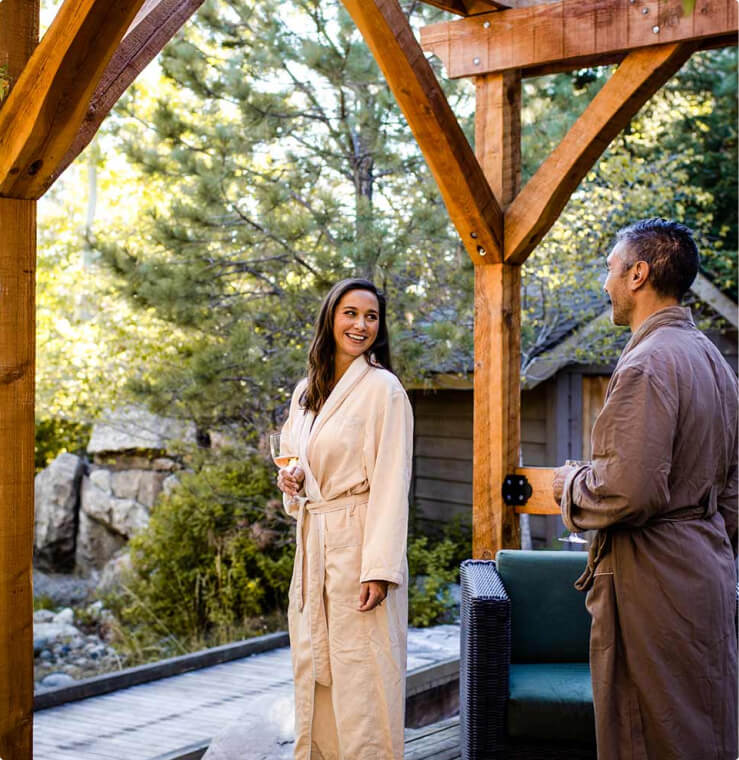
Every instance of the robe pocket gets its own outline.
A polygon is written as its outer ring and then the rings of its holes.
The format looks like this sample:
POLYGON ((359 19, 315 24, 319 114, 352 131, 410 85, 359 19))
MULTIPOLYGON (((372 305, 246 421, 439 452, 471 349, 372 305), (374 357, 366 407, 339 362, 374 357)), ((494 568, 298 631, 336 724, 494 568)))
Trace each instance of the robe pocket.
POLYGON ((614 581, 614 575, 610 573, 595 573, 593 581, 593 585, 587 595, 586 606, 592 617, 590 636, 590 649, 598 651, 606 650, 615 646, 617 621, 616 612, 616 599, 614 581))
POLYGON ((343 664, 365 664, 369 661, 367 655, 369 648, 368 626, 371 622, 367 617, 368 613, 358 611, 358 592, 354 600, 339 598, 331 601, 331 613, 329 617, 329 642, 332 658, 343 664))

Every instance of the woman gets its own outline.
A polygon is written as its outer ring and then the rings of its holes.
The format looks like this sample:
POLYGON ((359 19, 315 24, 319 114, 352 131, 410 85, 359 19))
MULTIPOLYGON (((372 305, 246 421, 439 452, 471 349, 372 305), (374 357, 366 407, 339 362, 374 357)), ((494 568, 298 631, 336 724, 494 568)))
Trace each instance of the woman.
POLYGON ((350 279, 335 284, 321 306, 310 351, 308 377, 296 386, 281 440, 282 453, 297 457, 300 465, 280 470, 278 480, 287 512, 297 518, 297 549, 290 592, 288 616, 295 686, 295 760, 393 760, 403 758, 408 578, 406 555, 408 496, 412 456, 412 414, 406 393, 392 370, 383 294, 368 280, 350 279))

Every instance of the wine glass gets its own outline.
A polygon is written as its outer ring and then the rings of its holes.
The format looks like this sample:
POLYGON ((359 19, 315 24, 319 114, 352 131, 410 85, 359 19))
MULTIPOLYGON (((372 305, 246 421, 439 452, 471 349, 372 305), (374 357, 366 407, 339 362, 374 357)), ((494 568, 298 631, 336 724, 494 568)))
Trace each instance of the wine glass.
POLYGON ((297 457, 290 456, 282 453, 281 446, 281 432, 274 432, 269 434, 271 456, 276 466, 280 468, 297 465, 299 461, 297 457))
MULTIPOLYGON (((559 541, 573 545, 573 548, 582 548, 582 545, 587 544, 587 540, 579 535, 577 532, 570 532, 569 536, 557 538, 559 541)), ((569 459, 565 461, 565 466, 577 467, 591 463, 587 460, 573 460, 569 459)))

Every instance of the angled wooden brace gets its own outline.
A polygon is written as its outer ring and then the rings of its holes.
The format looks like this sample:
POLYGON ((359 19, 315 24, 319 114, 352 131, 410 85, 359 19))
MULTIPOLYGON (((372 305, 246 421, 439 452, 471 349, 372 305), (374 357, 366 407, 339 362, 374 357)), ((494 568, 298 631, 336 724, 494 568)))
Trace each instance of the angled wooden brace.
POLYGON ((522 264, 554 223, 572 194, 603 152, 646 102, 688 59, 697 46, 696 42, 670 44, 634 51, 627 56, 558 145, 505 211, 505 262, 522 264))
POLYGON ((145 0, 65 0, 50 27, 23 70, 0 111, 0 196, 30 199, 39 198, 49 186, 57 168, 77 136, 92 96, 121 40, 145 0))
POLYGON ((52 183, 92 140, 104 119, 127 88, 148 64, 202 4, 204 0, 146 0, 143 6, 110 61, 91 99, 84 120, 74 141, 52 174, 52 183))
POLYGON ((371 50, 403 112, 434 176, 452 220, 475 265, 493 263, 502 259, 502 211, 456 118, 397 1, 393 0, 342 0, 371 50))

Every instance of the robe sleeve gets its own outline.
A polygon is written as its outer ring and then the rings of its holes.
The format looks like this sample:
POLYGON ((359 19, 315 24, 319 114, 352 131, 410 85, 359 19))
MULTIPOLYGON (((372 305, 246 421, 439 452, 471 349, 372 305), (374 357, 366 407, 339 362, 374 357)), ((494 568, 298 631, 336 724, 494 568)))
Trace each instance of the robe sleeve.
POLYGON ((737 464, 737 455, 735 450, 733 454, 733 462, 730 468, 728 479, 724 487, 718 496, 718 510, 724 520, 727 532, 733 551, 735 558, 737 555, 737 537, 738 515, 739 488, 737 464))
MULTIPOLYGON (((280 450, 291 457, 299 457, 299 450, 298 433, 295 429, 297 415, 302 413, 300 406, 300 398, 305 388, 306 382, 302 380, 296 387, 292 396, 288 417, 281 430, 280 437, 280 450)), ((296 501, 291 499, 284 493, 282 494, 283 506, 287 514, 296 518, 298 509, 298 505, 296 501)), ((297 495, 304 496, 305 483, 297 495)))
POLYGON ((600 530, 619 523, 640 526, 667 507, 670 501, 669 479, 672 463, 672 453, 678 417, 678 397, 657 378, 645 370, 631 367, 618 372, 605 404, 595 423, 592 434, 593 456, 591 464, 574 470, 566 480, 561 504, 563 520, 570 530, 600 530))
POLYGON ((384 408, 377 408, 373 433, 366 442, 365 459, 370 489, 362 549, 362 559, 360 581, 383 580, 397 584, 403 582, 406 553, 408 518, 408 496, 412 464, 413 426, 412 410, 405 391, 401 388, 391 388, 384 400, 384 408))

